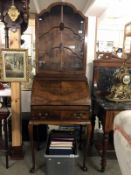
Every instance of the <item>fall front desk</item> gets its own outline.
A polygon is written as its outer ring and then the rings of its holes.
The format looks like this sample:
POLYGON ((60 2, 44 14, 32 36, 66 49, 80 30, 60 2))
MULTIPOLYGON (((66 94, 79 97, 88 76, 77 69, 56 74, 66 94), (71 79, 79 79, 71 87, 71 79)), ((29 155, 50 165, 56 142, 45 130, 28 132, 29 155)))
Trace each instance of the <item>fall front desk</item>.
MULTIPOLYGON (((35 169, 35 155, 34 151, 33 132, 33 126, 36 125, 41 125, 45 124, 50 125, 82 125, 87 127, 87 133, 86 142, 90 143, 89 142, 91 130, 90 113, 90 98, 88 86, 87 81, 82 81, 69 80, 65 81, 55 80, 44 80, 37 78, 35 78, 33 83, 31 111, 31 119, 29 122, 29 133, 31 142, 32 154, 32 162, 33 164, 31 169, 32 173, 35 169)), ((86 170, 85 159, 86 161, 87 151, 87 145, 86 143, 83 152, 84 153, 83 160, 83 169, 86 170)))
MULTIPOLYGON (((62 3, 54 3, 39 13, 36 18, 36 76, 33 81, 32 93, 31 108, 31 119, 29 123, 29 131, 31 140, 32 150, 32 157, 33 165, 31 171, 34 171, 35 167, 35 159, 33 141, 33 126, 36 125, 46 124, 49 125, 51 124, 56 125, 79 125, 88 126, 88 136, 85 141, 89 140, 91 127, 90 117, 90 108, 91 102, 87 80, 86 75, 86 59, 86 47, 87 49, 86 42, 87 26, 88 19, 83 14, 70 4, 61 2, 62 3)), ((87 143, 83 151, 84 152, 83 161, 83 169, 86 170, 85 161, 87 154, 87 143)))

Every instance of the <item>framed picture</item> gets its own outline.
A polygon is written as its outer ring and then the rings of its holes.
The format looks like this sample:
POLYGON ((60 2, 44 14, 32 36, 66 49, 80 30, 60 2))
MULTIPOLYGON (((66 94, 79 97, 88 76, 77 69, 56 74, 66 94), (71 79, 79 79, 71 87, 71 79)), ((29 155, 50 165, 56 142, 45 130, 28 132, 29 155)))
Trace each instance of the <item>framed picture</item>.
POLYGON ((1 62, 1 77, 2 81, 27 81, 28 79, 28 54, 27 49, 2 49, 0 50, 1 62))

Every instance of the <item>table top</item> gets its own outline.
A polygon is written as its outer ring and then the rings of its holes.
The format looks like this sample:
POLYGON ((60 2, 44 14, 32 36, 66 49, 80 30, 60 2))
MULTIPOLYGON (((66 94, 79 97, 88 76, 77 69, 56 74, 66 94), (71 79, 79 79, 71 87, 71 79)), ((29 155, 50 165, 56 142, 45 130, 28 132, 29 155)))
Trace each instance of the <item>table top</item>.
POLYGON ((103 109, 108 110, 127 110, 131 109, 131 101, 125 102, 116 102, 107 100, 105 97, 96 97, 96 101, 98 105, 100 105, 103 109))
POLYGON ((0 91, 0 97, 4 97, 11 96, 11 89, 10 88, 6 88, 1 90, 0 91))

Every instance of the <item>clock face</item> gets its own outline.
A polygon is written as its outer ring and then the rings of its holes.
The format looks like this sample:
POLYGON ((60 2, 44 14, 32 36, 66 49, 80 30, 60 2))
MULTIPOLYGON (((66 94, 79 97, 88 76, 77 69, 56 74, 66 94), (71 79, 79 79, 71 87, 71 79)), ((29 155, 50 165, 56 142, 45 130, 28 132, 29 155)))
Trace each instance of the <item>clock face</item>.
POLYGON ((129 84, 131 80, 131 78, 129 74, 127 74, 123 76, 123 83, 125 84, 129 84))

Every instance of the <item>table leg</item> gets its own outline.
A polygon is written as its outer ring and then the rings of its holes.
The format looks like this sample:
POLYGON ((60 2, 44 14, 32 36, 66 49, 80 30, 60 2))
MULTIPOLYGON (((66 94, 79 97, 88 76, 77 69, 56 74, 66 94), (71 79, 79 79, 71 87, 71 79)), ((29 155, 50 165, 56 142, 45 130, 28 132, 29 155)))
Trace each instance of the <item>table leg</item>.
POLYGON ((30 140, 31 146, 32 160, 32 169, 31 167, 30 172, 32 172, 32 174, 35 170, 35 157, 34 144, 33 131, 33 124, 30 124, 29 122, 28 128, 30 140))
POLYGON ((94 139, 94 131, 96 119, 96 115, 94 114, 92 114, 91 122, 92 126, 91 134, 90 138, 90 142, 92 146, 93 145, 94 139))
POLYGON ((87 125, 88 129, 88 134, 87 132, 88 136, 88 156, 90 154, 92 145, 92 127, 91 123, 87 125))
POLYGON ((83 157, 83 168, 82 166, 83 171, 87 171, 86 163, 87 153, 89 153, 90 147, 91 145, 90 140, 91 142, 91 136, 92 128, 91 123, 86 125, 86 135, 84 145, 85 143, 83 153, 84 154, 83 157))
POLYGON ((81 124, 80 126, 79 139, 79 149, 81 150, 82 137, 82 132, 83 126, 81 124))
POLYGON ((106 134, 104 131, 103 136, 103 140, 102 149, 101 162, 101 172, 104 172, 106 167, 106 153, 107 149, 108 141, 109 136, 107 132, 106 134))
POLYGON ((7 119, 5 119, 4 122, 4 128, 5 142, 5 150, 6 162, 6 166, 7 170, 9 166, 8 160, 8 155, 9 157, 8 153, 9 155, 8 142, 8 137, 7 124, 7 119))

